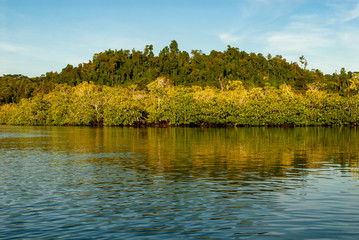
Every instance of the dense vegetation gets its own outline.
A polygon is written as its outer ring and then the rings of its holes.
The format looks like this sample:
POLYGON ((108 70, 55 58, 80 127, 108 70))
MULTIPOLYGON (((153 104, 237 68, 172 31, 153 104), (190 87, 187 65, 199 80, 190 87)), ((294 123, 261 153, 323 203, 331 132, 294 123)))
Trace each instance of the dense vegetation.
POLYGON ((170 45, 161 50, 158 56, 153 55, 153 45, 147 45, 143 52, 134 50, 110 50, 94 55, 93 60, 75 67, 68 65, 60 73, 50 72, 39 77, 31 78, 20 75, 5 75, 0 78, 0 124, 50 125, 176 125, 194 126, 283 125, 356 125, 358 117, 358 97, 359 77, 343 68, 339 74, 324 75, 320 70, 306 70, 307 62, 303 56, 299 58, 300 64, 287 62, 282 56, 273 56, 245 52, 230 46, 223 52, 213 51, 208 55, 194 49, 190 54, 185 51, 179 51, 177 41, 172 41, 170 45))
POLYGON ((306 90, 310 88, 314 88, 344 95, 351 95, 355 90, 349 87, 352 85, 353 73, 341 69, 339 74, 335 73, 325 75, 319 70, 306 70, 307 62, 303 56, 299 58, 299 63, 289 63, 280 55, 273 57, 269 54, 265 57, 261 54, 247 53, 236 48, 229 46, 225 52, 213 51, 207 55, 198 50, 193 50, 190 55, 187 51, 179 51, 177 41, 172 41, 170 45, 163 48, 157 56, 153 55, 153 45, 147 45, 143 51, 129 50, 109 50, 101 53, 95 54, 92 61, 80 64, 76 67, 68 64, 60 73, 54 72, 49 72, 39 77, 30 78, 22 75, 5 75, 0 78, 0 104, 18 102, 23 98, 31 97, 41 93, 47 93, 54 88, 56 84, 66 83, 70 86, 74 86, 86 81, 100 85, 113 86, 128 86, 132 84, 136 84, 143 89, 151 82, 160 77, 166 77, 172 80, 175 85, 194 86, 212 86, 222 89, 230 81, 241 81, 246 88, 271 86, 277 88, 283 84, 287 84, 296 90, 306 90))
POLYGON ((242 126, 265 125, 281 126, 324 125, 357 125, 359 117, 359 95, 348 97, 343 97, 318 90, 308 90, 303 94, 298 94, 293 91, 290 86, 283 84, 277 89, 272 87, 245 89, 240 81, 229 82, 222 90, 214 87, 186 86, 173 86, 168 78, 160 78, 146 86, 148 90, 139 90, 135 84, 128 87, 108 87, 85 82, 73 88, 65 84, 57 85, 54 91, 44 95, 38 95, 29 99, 22 99, 19 104, 5 104, 0 109, 0 123, 4 124, 27 125, 95 125, 118 126, 137 126, 141 125, 160 126, 242 126))

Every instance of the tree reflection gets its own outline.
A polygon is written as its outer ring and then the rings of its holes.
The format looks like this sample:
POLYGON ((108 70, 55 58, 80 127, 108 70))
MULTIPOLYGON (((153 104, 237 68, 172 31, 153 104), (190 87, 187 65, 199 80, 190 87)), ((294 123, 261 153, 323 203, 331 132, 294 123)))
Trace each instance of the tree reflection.
MULTIPOLYGON (((81 161, 107 165, 122 164, 126 167, 151 173, 177 173, 177 177, 183 176, 207 174, 207 177, 220 178, 224 176, 226 180, 247 180, 254 173, 264 179, 268 177, 285 177, 294 174, 302 175, 306 173, 308 169, 318 169, 328 164, 335 164, 342 167, 357 167, 358 153, 358 130, 354 128, 322 128, 318 127, 300 128, 177 128, 120 128, 60 127, 3 127, 17 132, 24 136, 20 143, 24 149, 28 148, 41 147, 41 149, 73 156, 69 161, 81 161)), ((2 146, 11 148, 11 141, 4 137, 2 146)), ((17 144, 13 139, 12 144, 17 144)))

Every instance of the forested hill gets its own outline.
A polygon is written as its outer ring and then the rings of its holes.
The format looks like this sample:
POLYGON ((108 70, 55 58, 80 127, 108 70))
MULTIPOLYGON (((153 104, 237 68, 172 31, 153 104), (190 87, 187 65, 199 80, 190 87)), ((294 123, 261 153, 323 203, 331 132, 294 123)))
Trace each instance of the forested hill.
POLYGON ((337 74, 325 75, 319 70, 306 70, 307 63, 304 57, 299 58, 299 62, 289 63, 281 55, 272 57, 269 53, 266 57, 261 54, 249 53, 230 46, 223 52, 213 50, 208 55, 199 50, 192 50, 191 53, 179 50, 177 41, 173 40, 170 45, 163 48, 157 56, 153 53, 153 45, 147 45, 143 51, 131 50, 109 50, 94 55, 92 61, 80 64, 76 67, 68 64, 60 73, 54 72, 49 72, 39 77, 31 78, 20 75, 5 75, 0 78, 0 104, 15 102, 19 102, 21 98, 27 98, 40 93, 47 93, 60 83, 65 83, 71 86, 77 85, 84 81, 106 86, 125 86, 136 84, 143 88, 158 77, 167 77, 176 85, 185 85, 214 86, 221 89, 231 80, 240 80, 246 88, 272 86, 277 88, 284 83, 296 90, 305 90, 309 88, 314 88, 338 93, 342 95, 350 94, 358 89, 353 88, 353 73, 346 72, 344 68, 337 74))

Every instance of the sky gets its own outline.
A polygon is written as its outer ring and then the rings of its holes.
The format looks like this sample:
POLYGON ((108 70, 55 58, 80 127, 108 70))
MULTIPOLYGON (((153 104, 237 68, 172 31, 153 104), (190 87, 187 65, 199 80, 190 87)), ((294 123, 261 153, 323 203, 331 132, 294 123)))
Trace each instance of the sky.
POLYGON ((76 65, 91 60, 94 54, 110 49, 134 49, 143 51, 146 45, 152 44, 156 55, 173 40, 177 41, 181 51, 201 50, 208 55, 211 50, 225 51, 228 45, 250 53, 262 53, 265 57, 269 53, 273 56, 280 55, 289 62, 299 62, 299 57, 303 55, 308 63, 307 69, 317 69, 327 74, 338 72, 344 67, 346 71, 359 71, 359 0, 95 0, 0 0, 0 76, 7 74, 21 74, 31 77, 40 76, 48 72, 59 72, 68 64, 76 65))

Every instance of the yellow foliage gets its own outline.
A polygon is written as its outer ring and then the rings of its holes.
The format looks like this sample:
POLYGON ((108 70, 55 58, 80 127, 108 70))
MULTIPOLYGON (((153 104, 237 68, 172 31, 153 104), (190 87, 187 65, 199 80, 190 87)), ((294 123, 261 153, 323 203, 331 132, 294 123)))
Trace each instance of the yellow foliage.
POLYGON ((98 92, 102 90, 102 86, 98 85, 96 85, 92 82, 89 83, 85 81, 73 88, 74 92, 74 95, 82 97, 83 96, 92 94, 98 92))
MULTIPOLYGON (((271 87, 244 89, 240 81, 230 81, 223 92, 216 87, 206 87, 194 86, 190 87, 180 86, 173 86, 170 80, 166 78, 160 78, 148 85, 148 90, 139 90, 136 84, 125 88, 100 86, 86 82, 74 87, 63 85, 56 86, 55 90, 45 95, 38 95, 34 98, 24 99, 18 104, 8 104, 0 107, 0 124, 33 125, 89 125, 93 124, 116 125, 137 125, 141 124, 199 126, 206 125, 210 126, 223 125, 233 126, 262 125, 280 125, 284 124, 301 125, 356 125, 359 118, 359 95, 348 97, 343 97, 313 88, 302 94, 296 93, 286 84, 282 85, 277 89, 271 87)), ((359 89, 357 79, 353 79, 353 91, 359 89)))
POLYGON ((171 87, 173 83, 169 78, 165 77, 158 77, 156 80, 148 84, 147 87, 150 91, 157 90, 161 88, 166 88, 171 87))
POLYGON ((244 87, 242 82, 240 81, 232 81, 230 80, 226 86, 227 87, 225 87, 227 91, 232 90, 244 90, 244 87))
POLYGON ((349 82, 350 84, 348 88, 350 91, 354 91, 357 92, 359 84, 359 79, 357 77, 353 76, 353 77, 349 79, 349 82))
POLYGON ((194 99, 196 99, 198 101, 208 101, 212 99, 217 97, 219 90, 217 88, 211 87, 205 87, 205 89, 197 89, 199 90, 194 93, 194 99))

